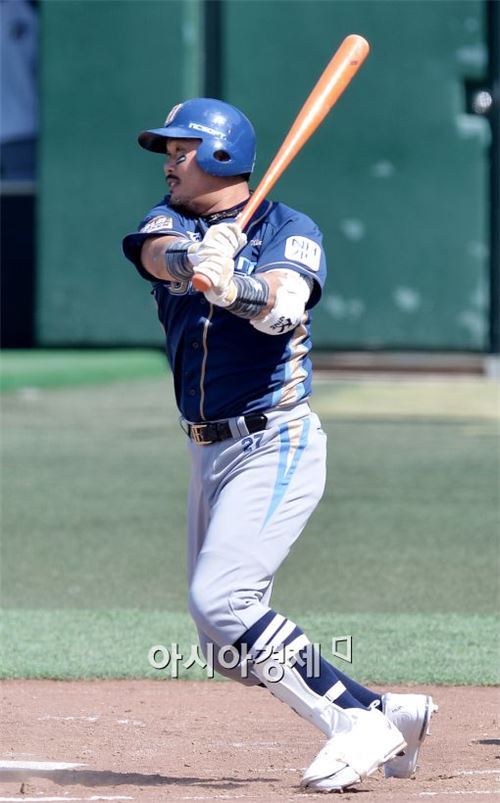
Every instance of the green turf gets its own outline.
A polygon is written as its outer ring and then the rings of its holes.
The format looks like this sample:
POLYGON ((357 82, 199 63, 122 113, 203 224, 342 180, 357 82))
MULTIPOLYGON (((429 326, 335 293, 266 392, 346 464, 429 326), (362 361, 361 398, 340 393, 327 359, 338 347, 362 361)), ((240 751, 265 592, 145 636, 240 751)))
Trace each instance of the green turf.
MULTIPOLYGON (((192 622, 186 613, 126 611, 42 611, 10 610, 3 613, 3 656, 0 662, 0 677, 96 678, 101 677, 147 677, 157 679, 205 679, 211 676, 209 670, 196 665, 184 667, 191 655, 200 661, 204 660, 196 646, 196 635, 192 622), (155 645, 162 645, 173 655, 174 650, 183 658, 160 670, 151 668, 147 654, 155 645)), ((349 614, 338 612, 320 615, 295 612, 311 640, 321 645, 321 654, 360 681, 379 683, 497 684, 500 679, 498 671, 499 659, 497 624, 495 617, 451 614, 349 614), (348 635, 352 636, 352 662, 347 662, 332 654, 332 649, 345 654, 344 645, 332 640, 348 635)))
POLYGON ((110 350, 88 351, 69 349, 64 351, 54 350, 38 350, 34 351, 14 350, 2 351, 0 359, 0 389, 5 392, 23 388, 32 389, 54 387, 64 387, 99 382, 106 382, 116 379, 131 379, 160 376, 165 370, 166 359, 161 351, 143 350, 110 350))
MULTIPOLYGON (((276 580, 274 606, 308 626, 312 638, 327 643, 331 636, 353 631, 356 677, 388 682, 492 683, 496 681, 494 616, 498 608, 499 540, 498 386, 485 380, 371 382, 318 380, 314 400, 329 437, 328 484, 324 499, 276 580)), ((157 675, 145 665, 144 650, 153 643, 192 642, 195 634, 186 614, 184 519, 188 469, 185 438, 178 425, 170 376, 130 379, 130 361, 123 361, 124 377, 94 384, 101 353, 82 354, 82 371, 93 383, 54 389, 34 380, 38 369, 32 353, 33 373, 19 371, 19 387, 2 396, 2 603, 5 613, 3 676, 157 675)), ((154 352, 151 364, 162 357, 154 352)))

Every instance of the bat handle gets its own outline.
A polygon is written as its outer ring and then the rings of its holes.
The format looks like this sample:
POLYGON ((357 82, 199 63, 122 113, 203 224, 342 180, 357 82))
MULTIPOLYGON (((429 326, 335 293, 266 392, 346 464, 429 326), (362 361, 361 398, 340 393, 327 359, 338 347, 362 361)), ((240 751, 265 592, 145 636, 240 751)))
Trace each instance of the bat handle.
MULTIPOLYGON (((251 197, 242 211, 237 218, 237 222, 242 230, 246 227, 249 221, 256 209, 262 201, 262 197, 258 194, 256 199, 257 190, 251 197)), ((211 281, 203 274, 195 272, 191 280, 193 287, 200 292, 205 292, 211 289, 212 285, 211 281)))
POLYGON ((212 285, 210 279, 204 275, 200 273, 194 273, 194 274, 191 280, 193 286, 197 291, 201 292, 205 292, 211 289, 212 285))

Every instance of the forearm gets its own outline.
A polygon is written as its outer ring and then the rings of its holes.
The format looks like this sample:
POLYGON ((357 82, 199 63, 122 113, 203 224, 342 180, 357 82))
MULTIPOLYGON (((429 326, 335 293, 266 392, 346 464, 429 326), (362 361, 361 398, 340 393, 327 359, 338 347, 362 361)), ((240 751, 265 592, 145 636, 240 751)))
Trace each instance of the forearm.
POLYGON ((145 270, 153 276, 164 281, 187 282, 192 278, 195 266, 204 265, 200 271, 207 275, 212 285, 218 282, 226 285, 234 269, 233 256, 246 242, 246 237, 239 229, 236 223, 215 224, 207 231, 202 241, 193 242, 186 237, 164 236, 149 238, 144 244, 141 251, 141 261, 145 270))
POLYGON ((312 281, 292 271, 281 271, 275 270, 259 276, 234 276, 226 295, 225 301, 221 306, 236 316, 248 319, 256 329, 270 335, 282 334, 296 327, 303 317, 312 286, 312 281))
POLYGON ((185 238, 168 236, 151 238, 144 242, 141 252, 141 261, 145 269, 153 276, 163 281, 189 281, 193 273, 193 267, 189 260, 186 251, 192 244, 185 238))

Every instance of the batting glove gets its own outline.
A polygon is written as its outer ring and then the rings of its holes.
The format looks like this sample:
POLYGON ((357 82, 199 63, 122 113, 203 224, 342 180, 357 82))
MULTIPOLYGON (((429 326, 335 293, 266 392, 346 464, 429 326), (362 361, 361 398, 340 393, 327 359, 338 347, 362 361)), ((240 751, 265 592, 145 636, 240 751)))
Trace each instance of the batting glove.
POLYGON ((197 244, 196 251, 191 258, 193 263, 197 260, 200 262, 206 259, 211 259, 215 256, 220 257, 232 258, 247 243, 247 236, 242 232, 237 223, 221 223, 213 226, 208 229, 201 243, 197 244))
POLYGON ((203 260, 194 268, 194 274, 200 274, 208 278, 211 284, 210 289, 204 293, 205 296, 209 302, 218 306, 228 306, 234 300, 235 290, 232 280, 235 262, 231 257, 215 254, 203 260))

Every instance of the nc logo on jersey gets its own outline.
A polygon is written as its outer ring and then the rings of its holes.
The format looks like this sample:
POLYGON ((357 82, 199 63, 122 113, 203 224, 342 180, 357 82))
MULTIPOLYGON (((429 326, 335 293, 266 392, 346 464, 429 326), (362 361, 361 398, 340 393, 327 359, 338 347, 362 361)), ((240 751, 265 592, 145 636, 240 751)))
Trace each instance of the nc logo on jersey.
POLYGON ((288 259, 302 264, 314 271, 319 271, 321 260, 321 247, 315 242, 307 237, 299 236, 292 236, 286 239, 284 256, 288 259))

